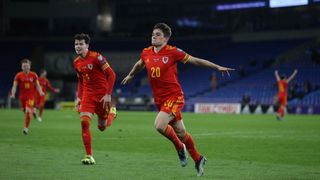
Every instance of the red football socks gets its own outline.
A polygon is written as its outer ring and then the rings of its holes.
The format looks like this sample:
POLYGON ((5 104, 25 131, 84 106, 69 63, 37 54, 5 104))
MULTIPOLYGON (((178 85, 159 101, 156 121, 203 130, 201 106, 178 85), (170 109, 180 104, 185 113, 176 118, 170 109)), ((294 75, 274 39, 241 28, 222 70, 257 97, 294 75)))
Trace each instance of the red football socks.
POLYGON ((183 144, 182 143, 176 134, 173 128, 169 125, 168 124, 166 129, 167 130, 165 130, 163 135, 169 139, 175 146, 176 150, 179 151, 183 148, 183 144))
POLYGON ((29 128, 30 123, 31 119, 31 113, 27 112, 25 114, 25 128, 29 128))
POLYGON ((92 154, 91 145, 91 141, 90 124, 90 118, 87 116, 82 116, 81 119, 82 135, 83 142, 86 152, 87 155, 91 155, 92 154))
POLYGON ((280 106, 278 110, 278 115, 279 113, 280 117, 284 117, 284 107, 280 106))
POLYGON ((195 162, 198 162, 201 158, 201 157, 194 144, 194 140, 193 140, 191 135, 187 132, 185 136, 182 141, 185 144, 188 151, 190 155, 195 162))
POLYGON ((44 107, 39 107, 39 117, 42 117, 42 115, 44 107))

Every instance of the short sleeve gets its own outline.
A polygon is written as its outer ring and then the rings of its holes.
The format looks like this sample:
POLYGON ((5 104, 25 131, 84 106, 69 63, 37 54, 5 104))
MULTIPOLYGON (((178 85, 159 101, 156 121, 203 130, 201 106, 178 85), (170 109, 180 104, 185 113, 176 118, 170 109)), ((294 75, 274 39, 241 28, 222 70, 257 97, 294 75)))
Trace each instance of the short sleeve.
POLYGON ((18 82, 19 80, 19 73, 15 75, 14 80, 14 81, 18 82))
POLYGON ((185 63, 189 60, 190 56, 189 54, 188 54, 184 51, 182 49, 176 48, 174 51, 174 57, 175 61, 179 61, 183 63, 185 63))
POLYGON ((100 54, 98 54, 97 58, 99 66, 104 70, 108 68, 109 66, 110 68, 110 66, 105 57, 104 57, 100 54))

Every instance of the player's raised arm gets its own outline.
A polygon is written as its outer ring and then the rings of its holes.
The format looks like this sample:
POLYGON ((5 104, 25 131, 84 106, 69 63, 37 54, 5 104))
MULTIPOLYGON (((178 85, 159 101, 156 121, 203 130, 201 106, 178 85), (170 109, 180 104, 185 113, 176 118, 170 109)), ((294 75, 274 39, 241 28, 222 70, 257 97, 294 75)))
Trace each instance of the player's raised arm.
POLYGON ((290 77, 289 77, 287 81, 288 81, 288 83, 295 77, 298 72, 298 70, 296 68, 290 77))
POLYGON ((128 83, 133 79, 134 75, 138 73, 145 68, 145 65, 141 59, 138 61, 137 61, 127 76, 122 80, 121 84, 126 84, 128 83))
POLYGON ((221 66, 204 59, 201 59, 196 57, 190 56, 187 62, 188 62, 197 66, 207 67, 215 69, 223 73, 222 74, 222 76, 225 72, 229 75, 227 76, 230 76, 229 71, 232 71, 236 69, 221 66))
POLYGON ((279 75, 278 70, 275 70, 274 74, 275 73, 276 80, 279 81, 280 80, 280 76, 279 75))

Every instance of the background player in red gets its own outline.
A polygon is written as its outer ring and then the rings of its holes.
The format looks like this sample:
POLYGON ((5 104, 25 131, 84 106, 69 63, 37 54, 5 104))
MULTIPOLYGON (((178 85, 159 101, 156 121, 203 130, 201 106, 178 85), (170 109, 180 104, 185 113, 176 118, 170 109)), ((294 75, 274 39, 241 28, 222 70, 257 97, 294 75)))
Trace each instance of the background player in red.
POLYGON ((287 102, 287 95, 288 83, 295 77, 298 72, 298 71, 296 68, 294 71, 288 79, 287 79, 285 75, 279 76, 278 70, 275 70, 275 76, 277 81, 278 89, 278 94, 279 108, 277 114, 277 118, 278 120, 282 120, 285 114, 287 102))
POLYGON ((99 130, 104 131, 108 127, 109 127, 116 116, 116 111, 115 107, 111 107, 111 96, 116 76, 114 72, 108 63, 105 57, 98 53, 93 51, 89 51, 89 47, 90 39, 89 35, 81 33, 83 34, 77 34, 74 36, 74 40, 75 51, 78 56, 74 61, 73 65, 77 73, 78 79, 78 90, 77 99, 79 103, 78 110, 80 113, 81 124, 82 130, 82 138, 86 153, 85 157, 80 161, 84 164, 95 164, 95 161, 92 155, 91 140, 90 126, 90 122, 93 117, 94 112, 98 115, 98 126, 99 130))
POLYGON ((34 111, 34 105, 35 101, 34 96, 36 89, 42 97, 44 94, 38 81, 38 77, 36 73, 32 71, 30 71, 31 65, 31 61, 27 59, 23 59, 21 62, 21 67, 22 71, 17 73, 15 76, 12 88, 10 97, 15 99, 15 95, 16 91, 18 85, 19 87, 19 98, 23 111, 25 114, 25 123, 23 131, 24 134, 27 135, 29 131, 29 127, 31 119, 31 117, 34 111))
POLYGON ((61 92, 60 91, 60 89, 56 88, 53 87, 50 82, 47 78, 47 71, 45 70, 41 70, 40 75, 38 80, 44 94, 44 96, 40 96, 40 95, 37 91, 36 94, 36 106, 38 109, 38 116, 37 118, 40 123, 42 120, 42 116, 46 101, 46 96, 47 88, 49 88, 49 90, 55 93, 61 92))
POLYGON ((203 167, 205 163, 206 159, 204 156, 200 155, 195 146, 194 141, 189 133, 187 132, 183 122, 181 112, 184 105, 184 95, 178 80, 176 64, 179 62, 186 63, 190 63, 199 66, 207 67, 219 70, 223 73, 225 72, 229 75, 229 70, 234 70, 234 69, 223 67, 206 60, 194 57, 175 47, 167 44, 171 35, 171 28, 167 25, 163 23, 159 23, 154 26, 151 40, 153 45, 147 48, 142 51, 140 59, 133 67, 129 74, 122 80, 122 84, 126 84, 133 79, 135 74, 146 68, 153 93, 155 102, 159 112, 155 120, 155 127, 161 134, 169 139, 174 145, 177 151, 180 162, 183 167, 187 165, 187 150, 195 162, 195 167, 197 171, 197 176, 201 176, 205 173, 203 167))

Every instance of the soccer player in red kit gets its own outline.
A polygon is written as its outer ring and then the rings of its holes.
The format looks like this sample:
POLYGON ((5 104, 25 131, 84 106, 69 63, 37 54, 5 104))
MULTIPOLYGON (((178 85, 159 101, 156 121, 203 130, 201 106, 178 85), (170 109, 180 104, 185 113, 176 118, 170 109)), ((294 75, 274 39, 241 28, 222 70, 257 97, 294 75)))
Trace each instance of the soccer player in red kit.
POLYGON ((49 88, 49 90, 55 93, 61 92, 60 91, 60 89, 56 88, 53 87, 50 82, 47 78, 47 72, 46 70, 42 70, 40 73, 39 79, 38 80, 44 94, 44 96, 40 96, 40 95, 37 91, 36 96, 36 106, 38 109, 39 113, 37 118, 40 123, 42 120, 42 115, 46 101, 46 96, 47 88, 49 88))
POLYGON ((23 111, 25 114, 25 123, 23 131, 24 134, 27 135, 29 131, 29 127, 32 115, 34 111, 34 105, 35 101, 34 96, 36 89, 37 89, 40 95, 43 96, 44 94, 41 89, 41 87, 38 81, 38 77, 36 73, 32 71, 30 71, 31 65, 31 61, 27 59, 23 59, 21 62, 21 67, 22 71, 17 73, 15 76, 10 96, 11 98, 15 98, 15 97, 17 86, 19 86, 19 98, 23 111))
POLYGON ((278 89, 278 94, 279 108, 277 114, 277 118, 278 120, 282 120, 285 114, 287 102, 287 95, 288 83, 295 77, 298 72, 298 71, 296 68, 294 71, 288 79, 283 75, 281 76, 279 76, 278 70, 275 70, 275 76, 277 81, 278 89))
POLYGON ((79 103, 78 110, 80 113, 81 124, 82 130, 82 138, 86 153, 85 157, 80 161, 84 164, 88 164, 91 165, 96 163, 92 155, 91 139, 90 126, 90 122, 93 117, 94 112, 98 117, 98 130, 103 131, 108 127, 109 127, 116 116, 116 109, 111 104, 111 96, 116 76, 114 72, 107 61, 106 58, 97 52, 91 51, 87 48, 89 48, 90 39, 89 35, 81 33, 83 34, 77 34, 74 36, 75 50, 76 54, 79 55, 73 62, 74 68, 76 70, 78 78, 78 89, 77 100, 79 103))
POLYGON ((159 23, 154 26, 151 40, 153 45, 144 49, 141 54, 140 59, 133 67, 127 76, 123 79, 121 83, 126 84, 135 77, 133 76, 146 67, 148 76, 152 89, 154 97, 154 100, 159 112, 155 120, 155 129, 159 132, 173 143, 178 153, 178 155, 182 167, 187 166, 188 151, 195 163, 195 167, 197 172, 197 176, 202 176, 204 173, 204 165, 207 159, 199 153, 196 148, 191 135, 187 132, 183 122, 181 112, 184 105, 184 95, 178 80, 176 63, 180 62, 185 63, 190 63, 195 65, 217 69, 223 73, 225 72, 229 75, 229 70, 234 70, 234 69, 223 67, 206 60, 197 58, 190 55, 178 48, 167 44, 168 41, 171 35, 171 28, 167 25, 163 23, 159 23))

